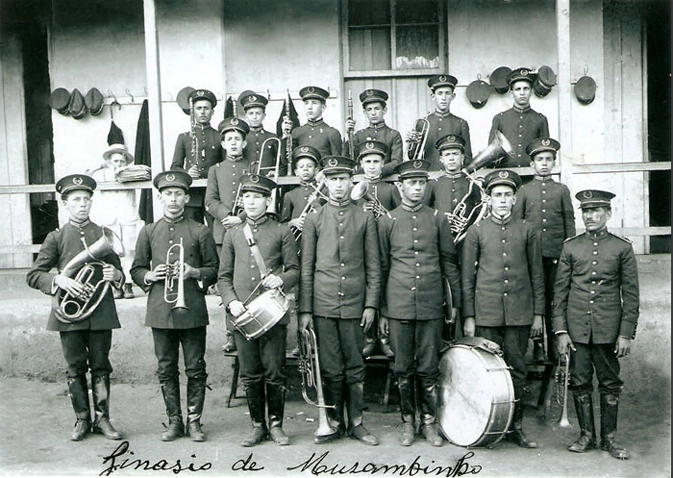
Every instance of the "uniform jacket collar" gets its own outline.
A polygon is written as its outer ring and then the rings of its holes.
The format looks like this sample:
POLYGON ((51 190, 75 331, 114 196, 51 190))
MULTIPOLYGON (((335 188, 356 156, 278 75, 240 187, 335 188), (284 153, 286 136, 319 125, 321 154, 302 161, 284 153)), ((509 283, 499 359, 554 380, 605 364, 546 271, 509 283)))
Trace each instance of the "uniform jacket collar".
POLYGON ((311 126, 316 126, 324 124, 324 119, 321 117, 315 120, 309 120, 308 119, 307 124, 311 126))
POLYGON ((329 198, 327 202, 330 205, 338 208, 342 208, 347 206, 351 204, 352 202, 350 198, 347 198, 341 201, 337 201, 330 198, 329 198))
POLYGON ((401 206, 403 210, 407 211, 408 212, 417 212, 423 207, 423 203, 421 202, 413 206, 402 202, 401 206))
POLYGON ((184 220, 184 215, 185 214, 181 215, 176 218, 170 218, 166 216, 163 216, 163 218, 168 224, 172 224, 180 222, 184 220))
POLYGON ((69 220, 69 224, 79 229, 82 229, 91 223, 92 222, 88 219, 87 219, 82 222, 77 222, 71 219, 69 220))

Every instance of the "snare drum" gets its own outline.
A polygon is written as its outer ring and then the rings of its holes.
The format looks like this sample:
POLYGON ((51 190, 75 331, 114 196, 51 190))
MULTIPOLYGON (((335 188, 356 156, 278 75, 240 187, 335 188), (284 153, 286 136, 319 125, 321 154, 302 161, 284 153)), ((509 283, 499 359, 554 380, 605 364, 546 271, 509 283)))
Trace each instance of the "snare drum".
POLYGON ((261 294, 247 304, 246 311, 234 320, 233 325, 240 332, 249 340, 258 338, 272 328, 275 324, 279 322, 289 309, 290 301, 280 289, 271 289, 261 294))
POLYGON ((440 381, 437 413, 439 424, 444 435, 449 441, 457 445, 467 447, 481 447, 492 446, 503 438, 511 423, 514 410, 514 390, 509 368, 501 357, 502 353, 496 343, 482 338, 465 337, 453 343, 440 359, 440 381))

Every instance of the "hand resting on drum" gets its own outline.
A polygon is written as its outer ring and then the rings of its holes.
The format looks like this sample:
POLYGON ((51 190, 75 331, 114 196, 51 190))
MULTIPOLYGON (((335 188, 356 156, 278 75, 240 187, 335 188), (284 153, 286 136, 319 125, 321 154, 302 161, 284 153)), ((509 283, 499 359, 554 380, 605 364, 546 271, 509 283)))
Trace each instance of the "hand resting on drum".
POLYGON ((235 317, 237 317, 244 313, 246 310, 245 306, 242 301, 236 300, 232 300, 228 305, 228 309, 231 314, 235 317))

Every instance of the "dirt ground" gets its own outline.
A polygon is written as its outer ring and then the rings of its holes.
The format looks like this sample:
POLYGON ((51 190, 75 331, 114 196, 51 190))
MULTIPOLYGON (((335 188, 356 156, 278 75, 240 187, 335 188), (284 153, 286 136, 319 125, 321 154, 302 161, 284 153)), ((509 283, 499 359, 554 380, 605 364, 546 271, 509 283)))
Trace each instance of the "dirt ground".
POLYGON ((380 440, 380 446, 368 447, 348 438, 322 446, 313 444, 313 434, 317 426, 317 411, 292 393, 286 407, 285 429, 292 441, 291 446, 280 447, 268 441, 254 448, 243 448, 238 443, 249 434, 250 426, 244 399, 235 399, 230 409, 226 405, 227 389, 216 388, 208 393, 203 420, 209 441, 195 444, 186 437, 171 443, 160 442, 159 436, 166 420, 158 385, 112 384, 112 422, 124 435, 124 441, 114 442, 95 434, 80 442, 71 442, 68 437, 74 421, 65 384, 4 377, 0 382, 0 415, 3 425, 0 447, 0 475, 121 475, 170 476, 174 474, 220 476, 299 476, 349 474, 388 476, 460 476, 464 474, 488 477, 671 477, 671 433, 670 410, 657 403, 639 403, 637 395, 623 396, 618 438, 631 452, 631 460, 619 461, 600 451, 574 455, 565 449, 579 434, 573 407, 569 408, 568 416, 573 428, 559 428, 560 407, 554 404, 546 421, 533 406, 527 406, 523 429, 540 444, 536 450, 522 449, 503 441, 488 449, 467 449, 447 443, 436 449, 420 439, 407 449, 398 445, 399 413, 392 398, 387 412, 373 400, 369 400, 364 423, 380 440), (407 468, 384 471, 381 465, 403 465, 407 468))

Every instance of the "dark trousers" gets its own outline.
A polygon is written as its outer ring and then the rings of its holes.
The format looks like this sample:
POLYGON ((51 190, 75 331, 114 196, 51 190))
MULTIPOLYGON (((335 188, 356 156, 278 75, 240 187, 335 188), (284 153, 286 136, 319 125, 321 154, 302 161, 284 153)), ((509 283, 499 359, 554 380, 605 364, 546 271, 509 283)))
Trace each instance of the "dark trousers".
POLYGON ((341 382, 345 379, 348 384, 363 382, 365 378, 365 367, 362 352, 364 340, 364 335, 359 319, 350 319, 314 317, 314 322, 322 379, 327 382, 341 382))
POLYGON ((554 362, 556 358, 556 352, 554 342, 554 336, 552 326, 554 289, 556 273, 558 266, 558 258, 543 257, 544 282, 545 286, 545 303, 544 330, 544 334, 546 337, 546 351, 547 357, 554 362))
POLYGON ((67 364, 67 378, 73 378, 85 375, 90 369, 92 377, 107 375, 111 373, 113 369, 109 360, 109 353, 111 346, 112 334, 112 330, 83 330, 79 331, 60 332, 61 343, 64 358, 67 364))
POLYGON ((284 372, 286 341, 286 325, 277 324, 258 339, 247 340, 237 329, 233 333, 236 343, 240 367, 240 377, 243 384, 246 388, 263 380, 270 385, 283 386, 286 378, 284 372))
POLYGON ((158 362, 157 374, 160 382, 179 379, 179 355, 180 345, 182 345, 185 373, 190 378, 206 378, 206 363, 204 358, 206 346, 206 326, 186 329, 168 329, 152 328, 155 355, 158 362))
POLYGON ((503 352, 503 358, 506 364, 512 368, 511 373, 512 381, 516 396, 515 398, 520 399, 518 395, 523 389, 526 383, 527 371, 525 356, 527 350, 530 334, 531 326, 517 326, 483 327, 477 326, 475 335, 492 341, 498 344, 503 352))
POLYGON ((619 395, 623 386, 623 381, 619 379, 620 364, 614 352, 615 344, 581 344, 574 342, 577 351, 571 351, 570 362, 570 379, 569 388, 575 392, 590 394, 593 390, 593 376, 594 368, 598 379, 598 389, 600 394, 614 394, 619 395))
POLYGON ((439 377, 439 356, 443 341, 442 336, 443 318, 428 320, 407 320, 389 319, 389 327, 391 347, 395 353, 393 371, 396 378, 409 378, 415 374, 423 387, 436 384, 439 377))

